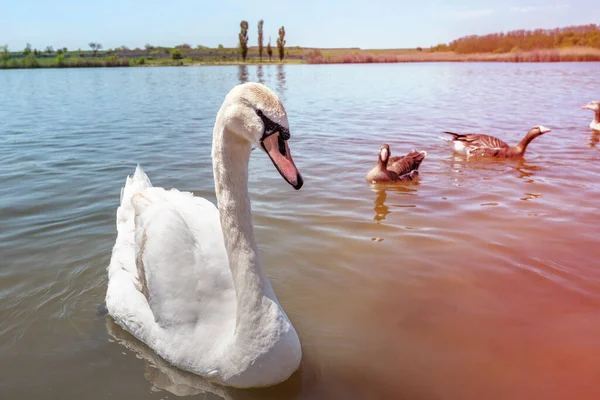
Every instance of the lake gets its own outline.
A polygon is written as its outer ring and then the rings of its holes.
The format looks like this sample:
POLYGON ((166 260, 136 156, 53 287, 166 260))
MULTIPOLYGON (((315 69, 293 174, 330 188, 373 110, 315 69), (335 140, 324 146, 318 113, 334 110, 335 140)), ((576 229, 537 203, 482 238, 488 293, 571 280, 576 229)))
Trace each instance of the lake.
POLYGON ((599 97, 598 63, 512 64, 489 63, 247 66, 45 70, 7 70, 0 73, 0 399, 163 399, 192 394, 201 399, 346 399, 379 398, 412 399, 597 399, 600 395, 597 379, 600 363, 600 136, 589 129, 592 113, 580 107, 599 97), (102 309, 107 283, 107 267, 116 235, 115 215, 125 178, 140 162, 155 186, 175 187, 215 201, 210 154, 213 121, 226 93, 243 81, 263 81, 283 99, 291 125, 290 149, 306 183, 297 193, 280 176, 262 152, 252 152, 249 184, 256 234, 264 264, 279 299, 299 334, 303 348, 302 368, 283 384, 265 390, 237 390, 219 387, 171 368, 114 324, 102 309), (523 160, 479 162, 453 155, 450 145, 439 138, 444 130, 489 133, 515 145, 531 127, 540 124, 554 129, 531 143, 523 160), (382 143, 390 144, 392 155, 401 155, 414 148, 427 151, 417 184, 372 185, 364 181, 382 143))

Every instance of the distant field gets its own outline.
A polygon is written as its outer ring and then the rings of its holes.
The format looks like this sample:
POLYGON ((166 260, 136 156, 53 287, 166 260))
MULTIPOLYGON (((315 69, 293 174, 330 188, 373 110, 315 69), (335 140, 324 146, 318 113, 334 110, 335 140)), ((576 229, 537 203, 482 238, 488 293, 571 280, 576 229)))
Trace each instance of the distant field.
POLYGON ((306 62, 314 64, 324 63, 328 64, 351 63, 391 63, 414 62, 562 62, 585 61, 600 61, 600 49, 585 47, 566 47, 566 48, 523 51, 515 51, 504 53, 480 53, 460 54, 453 51, 437 51, 409 49, 363 50, 345 51, 341 50, 332 50, 322 51, 315 49, 306 54, 306 62))

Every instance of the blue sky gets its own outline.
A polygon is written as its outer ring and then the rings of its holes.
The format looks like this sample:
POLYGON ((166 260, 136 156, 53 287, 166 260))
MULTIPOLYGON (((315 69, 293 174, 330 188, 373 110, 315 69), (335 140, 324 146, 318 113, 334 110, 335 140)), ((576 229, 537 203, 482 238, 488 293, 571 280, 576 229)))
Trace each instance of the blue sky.
POLYGON ((0 0, 0 45, 7 44, 12 49, 22 49, 27 42, 40 49, 47 46, 85 49, 90 41, 101 42, 106 49, 126 45, 132 48, 147 44, 171 46, 183 43, 212 46, 222 44, 227 47, 236 46, 240 20, 245 19, 250 23, 250 45, 256 45, 256 26, 259 19, 264 19, 266 41, 270 35, 274 44, 279 26, 285 25, 287 46, 385 48, 426 47, 469 34, 480 34, 519 29, 551 28, 572 25, 595 23, 600 21, 600 2, 587 0, 557 2, 534 0, 489 0, 485 2, 466 0, 429 1, 351 0, 335 2, 320 0, 254 0, 250 1, 232 0, 205 1, 199 0, 107 0, 102 2, 87 0, 0 0))

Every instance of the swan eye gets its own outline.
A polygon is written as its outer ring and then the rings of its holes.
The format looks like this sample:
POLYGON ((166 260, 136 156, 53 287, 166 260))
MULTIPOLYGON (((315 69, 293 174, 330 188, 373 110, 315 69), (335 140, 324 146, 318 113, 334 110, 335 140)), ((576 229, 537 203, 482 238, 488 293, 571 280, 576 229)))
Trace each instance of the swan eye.
POLYGON ((273 134, 279 132, 280 136, 283 140, 288 140, 290 137, 289 129, 286 128, 266 117, 260 109, 256 109, 256 114, 261 118, 263 122, 264 128, 263 134, 261 138, 261 141, 273 134))

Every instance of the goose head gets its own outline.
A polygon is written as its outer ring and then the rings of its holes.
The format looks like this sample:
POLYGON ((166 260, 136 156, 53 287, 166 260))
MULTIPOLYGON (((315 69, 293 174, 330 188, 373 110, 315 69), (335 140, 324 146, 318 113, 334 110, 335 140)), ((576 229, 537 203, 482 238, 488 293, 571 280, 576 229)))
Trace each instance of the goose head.
POLYGON ((582 109, 592 110, 593 111, 597 113, 600 111, 600 101, 593 101, 583 106, 582 109))
POLYGON ((388 144, 384 144, 380 147, 379 154, 379 161, 383 163, 384 165, 388 163, 387 162, 391 154, 389 145, 388 144))
POLYGON ((303 179, 292 158, 288 142, 291 137, 287 115, 284 107, 278 96, 266 86, 259 83, 250 82, 236 86, 230 91, 221 110, 223 120, 228 130, 236 135, 239 141, 248 143, 252 147, 258 148, 265 152, 281 175, 294 189, 299 190, 303 185, 303 179))
POLYGON ((538 125, 531 128, 528 132, 526 136, 533 138, 540 136, 551 131, 551 129, 543 126, 542 125, 538 125))

